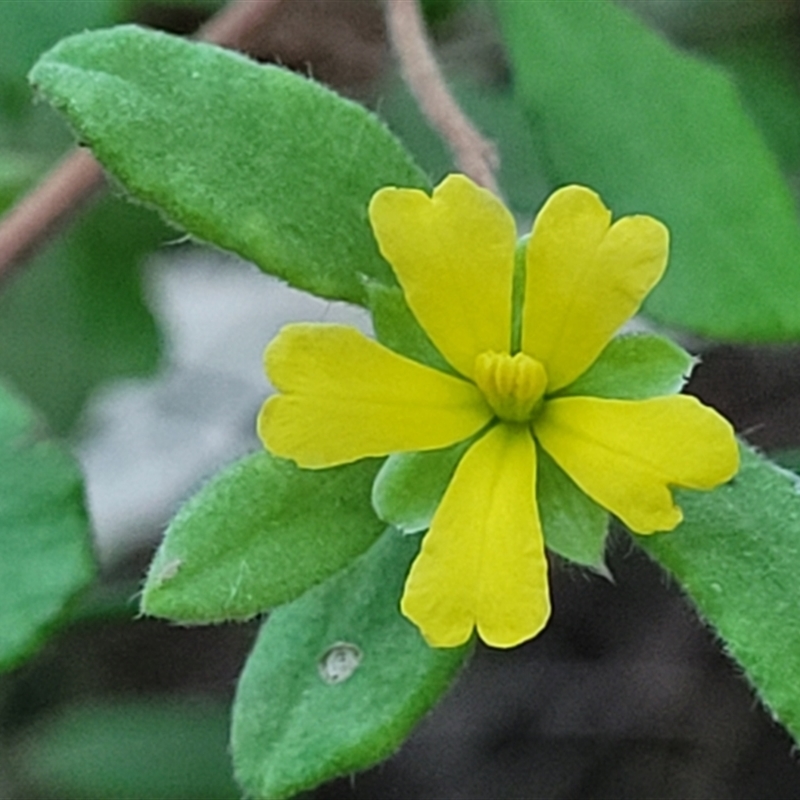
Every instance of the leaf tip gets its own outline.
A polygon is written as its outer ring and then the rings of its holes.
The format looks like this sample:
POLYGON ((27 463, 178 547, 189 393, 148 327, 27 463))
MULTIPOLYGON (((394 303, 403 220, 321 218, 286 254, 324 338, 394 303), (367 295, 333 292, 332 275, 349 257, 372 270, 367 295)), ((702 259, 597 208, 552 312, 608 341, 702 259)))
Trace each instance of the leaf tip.
POLYGON ((166 560, 160 559, 155 560, 148 575, 142 592, 141 613, 159 615, 152 607, 153 594, 157 592, 167 583, 176 577, 184 562, 181 558, 174 557, 166 560))

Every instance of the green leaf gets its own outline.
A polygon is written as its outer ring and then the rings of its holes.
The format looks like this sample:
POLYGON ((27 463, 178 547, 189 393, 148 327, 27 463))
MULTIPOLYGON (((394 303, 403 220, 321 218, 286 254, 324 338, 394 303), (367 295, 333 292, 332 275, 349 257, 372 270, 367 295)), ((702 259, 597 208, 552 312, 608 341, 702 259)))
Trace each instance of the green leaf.
POLYGON ((247 794, 256 798, 284 799, 331 778, 369 766, 394 752, 419 720, 448 688, 471 648, 436 649, 428 647, 414 626, 399 614, 399 602, 407 572, 419 546, 418 537, 405 536, 390 528, 367 553, 345 570, 271 615, 260 635, 240 679, 233 710, 232 744, 235 774, 247 794))
POLYGON ((44 641, 74 597, 94 579, 95 566, 83 498, 81 475, 72 458, 59 446, 44 437, 40 420, 18 399, 0 385, 0 561, 0 670, 13 667, 44 641))
POLYGON ((15 767, 27 786, 26 796, 58 797, 64 800, 187 800, 234 800, 240 796, 232 777, 227 747, 229 713, 227 707, 190 700, 153 701, 122 701, 70 707, 36 727, 15 752, 15 767))
POLYGON ((385 526, 375 516, 370 505, 370 489, 380 461, 368 460, 326 470, 301 470, 291 462, 261 452, 245 458, 220 473, 179 511, 168 529, 149 570, 142 597, 142 609, 145 613, 188 623, 209 622, 247 618, 290 601, 343 568, 372 545, 385 526))
POLYGON ((770 457, 776 464, 795 473, 800 474, 800 448, 788 448, 777 451, 771 452, 770 457))
POLYGON ((518 100, 523 104, 554 185, 575 181, 597 189, 616 215, 645 212, 663 220, 672 232, 671 266, 644 306, 647 313, 661 322, 720 338, 754 341, 786 340, 800 336, 800 272, 796 267, 800 238, 795 206, 774 159, 743 109, 732 83, 720 69, 680 53, 613 2, 495 2, 507 43, 518 100))
POLYGON ((137 198, 160 207, 168 217, 198 237, 235 251, 292 284, 325 297, 363 303, 366 297, 362 275, 393 285, 393 272, 380 256, 366 217, 369 200, 378 187, 389 184, 427 188, 429 183, 397 141, 377 119, 361 107, 308 80, 274 66, 262 66, 224 49, 134 27, 124 27, 67 38, 39 60, 30 76, 38 91, 65 115, 101 161, 137 198))
POLYGON ((142 260, 166 235, 166 229, 154 214, 110 197, 84 217, 67 237, 57 243, 25 269, 0 297, 0 370, 44 412, 50 425, 60 433, 70 429, 90 392, 101 383, 117 377, 150 375, 160 363, 161 340, 151 313, 144 304, 140 270, 142 260))
POLYGON ((696 362, 692 356, 668 339, 653 334, 627 334, 612 339, 591 367, 558 395, 591 396, 621 399, 643 399, 674 394, 681 390, 696 362))
POLYGON ((372 495, 372 502, 378 516, 386 522, 395 526, 405 533, 414 533, 427 529, 462 456, 474 441, 473 437, 447 448, 431 451, 392 454, 386 459, 375 480, 372 495))
POLYGON ((586 495, 541 447, 537 447, 537 485, 536 494, 546 547, 562 557, 603 574, 608 574, 604 558, 605 546, 609 523, 609 513, 586 495))
POLYGON ((796 41, 794 29, 781 20, 755 29, 751 26, 745 29, 745 35, 738 37, 724 36, 710 43, 709 54, 729 72, 741 94, 744 105, 758 126, 770 148, 778 157, 784 170, 796 170, 800 165, 800 93, 796 65, 796 41))
POLYGON ((414 360, 454 375, 454 369, 446 362, 417 321, 407 303, 402 289, 397 286, 387 286, 376 281, 369 281, 365 284, 376 337, 380 342, 392 350, 414 360))
POLYGON ((675 491, 676 499, 684 512, 685 520, 674 532, 635 538, 638 543, 678 579, 700 613, 725 642, 726 649, 742 666, 764 702, 797 739, 800 735, 800 695, 797 678, 800 673, 800 488, 797 477, 778 468, 746 447, 741 448, 742 466, 735 479, 711 493, 675 491))

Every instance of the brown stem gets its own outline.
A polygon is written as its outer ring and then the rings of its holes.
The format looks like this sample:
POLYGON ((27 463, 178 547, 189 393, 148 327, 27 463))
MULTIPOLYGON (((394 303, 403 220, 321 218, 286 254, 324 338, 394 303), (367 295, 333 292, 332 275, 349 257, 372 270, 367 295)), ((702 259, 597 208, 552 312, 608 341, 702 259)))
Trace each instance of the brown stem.
POLYGON ((251 41, 276 11, 282 0, 231 0, 223 10, 214 16, 196 32, 196 38, 235 50, 246 51, 251 41))
POLYGON ((404 79, 426 117, 450 147, 457 168, 477 182, 499 195, 495 172, 499 165, 499 156, 494 145, 479 132, 457 104, 447 86, 427 35, 418 0, 386 0, 386 17, 389 36, 404 79))
MULTIPOLYGON (((13 270, 31 256, 60 229, 64 227, 89 200, 98 195, 105 185, 105 179, 100 165, 86 149, 75 149, 37 186, 22 199, 0 219, 0 282, 7 278, 13 270)), ((198 38, 233 49, 246 49, 255 31, 270 19, 282 0, 233 0, 198 31, 198 38)))
POLYGON ((28 257, 78 210, 82 204, 99 193, 104 184, 104 176, 97 162, 88 151, 77 149, 66 157, 50 172, 45 181, 20 200, 0 221, 0 278, 6 277, 14 266, 21 264, 28 257))

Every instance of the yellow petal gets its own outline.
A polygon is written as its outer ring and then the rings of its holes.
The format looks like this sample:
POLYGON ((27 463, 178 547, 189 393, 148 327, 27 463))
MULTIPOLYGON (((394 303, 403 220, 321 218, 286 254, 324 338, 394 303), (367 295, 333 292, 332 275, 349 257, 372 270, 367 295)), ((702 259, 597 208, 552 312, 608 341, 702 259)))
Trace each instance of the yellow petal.
POLYGON ((440 647, 456 646, 467 641, 476 625, 482 640, 495 647, 511 647, 535 636, 544 627, 550 614, 547 569, 542 533, 535 500, 536 463, 535 446, 527 426, 499 424, 472 446, 461 460, 409 573, 401 605, 403 613, 417 625, 430 645, 440 647))
POLYGON ((285 326, 264 352, 267 374, 280 393, 268 399, 258 418, 258 433, 268 450, 308 468, 326 467, 395 452, 442 448, 471 436, 491 419, 492 413, 477 388, 468 382, 404 358, 352 328, 343 325, 297 324, 285 326))
POLYGON ((589 367, 622 324, 635 314, 647 294, 662 276, 667 262, 669 237, 667 229, 655 219, 645 216, 626 216, 610 226, 611 214, 595 193, 582 186, 567 186, 552 194, 536 218, 526 255, 526 279, 522 339, 522 350, 544 364, 549 378, 548 391, 552 392, 569 384, 589 367))
POLYGON ((472 377, 475 357, 486 350, 508 352, 511 344, 511 308, 516 230, 513 217, 492 193, 479 187, 463 175, 450 175, 435 189, 432 198, 420 190, 383 188, 374 195, 369 210, 371 224, 382 254, 392 266, 409 304, 419 323, 448 362, 463 375, 472 377))
POLYGON ((611 400, 586 397, 568 397, 548 401, 534 424, 534 431, 541 445, 586 494, 617 516, 632 530, 641 534, 673 529, 682 520, 682 511, 674 503, 669 486, 708 490, 730 479, 738 469, 739 458, 733 428, 722 416, 693 397, 681 395, 638 401, 611 400))

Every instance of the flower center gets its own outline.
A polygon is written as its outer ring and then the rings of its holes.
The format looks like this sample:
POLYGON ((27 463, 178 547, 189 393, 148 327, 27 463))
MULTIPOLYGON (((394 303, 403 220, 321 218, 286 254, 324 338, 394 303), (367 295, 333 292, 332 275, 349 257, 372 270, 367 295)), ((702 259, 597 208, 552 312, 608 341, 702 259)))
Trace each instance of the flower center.
POLYGON ((521 352, 514 355, 487 351, 476 356, 474 378, 476 384, 497 416, 506 421, 521 422, 531 419, 544 395, 548 380, 544 366, 538 361, 521 352))

